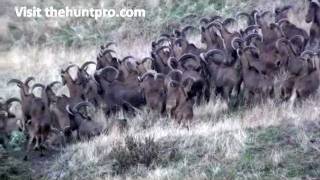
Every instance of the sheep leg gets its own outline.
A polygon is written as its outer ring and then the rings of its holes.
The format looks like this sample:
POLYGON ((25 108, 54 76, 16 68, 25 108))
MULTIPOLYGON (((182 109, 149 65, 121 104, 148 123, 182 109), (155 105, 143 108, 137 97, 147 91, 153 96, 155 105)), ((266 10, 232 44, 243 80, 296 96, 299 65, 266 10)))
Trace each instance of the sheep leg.
POLYGON ((209 102, 210 101, 211 91, 210 93, 210 88, 208 87, 206 87, 204 91, 204 98, 206 102, 209 102))
POLYGON ((215 94, 217 97, 220 93, 221 95, 223 90, 221 87, 216 87, 215 90, 215 94))
POLYGON ((294 104, 297 98, 297 93, 295 89, 294 89, 290 98, 290 108, 292 109, 294 106, 294 104))
POLYGON ((34 150, 38 150, 39 148, 39 137, 37 136, 34 138, 36 139, 36 143, 34 147, 34 150))
POLYGON ((197 96, 196 94, 197 98, 196 103, 198 105, 202 104, 201 103, 202 98, 203 94, 202 96, 202 91, 197 92, 197 96))
POLYGON ((43 151, 45 147, 44 144, 44 137, 42 134, 40 137, 40 143, 39 147, 40 153, 40 157, 43 157, 44 155, 43 151))
POLYGON ((245 89, 244 92, 244 98, 245 104, 246 106, 250 104, 249 102, 250 100, 250 91, 247 89, 245 89))
POLYGON ((30 151, 34 137, 33 135, 31 136, 30 136, 27 146, 26 154, 25 155, 23 159, 26 161, 27 159, 28 161, 28 155, 30 151))
POLYGON ((232 88, 228 87, 225 87, 223 90, 223 97, 227 102, 229 105, 230 101, 230 100, 232 92, 232 88))
POLYGON ((76 137, 79 142, 81 139, 79 130, 77 130, 76 133, 76 137))

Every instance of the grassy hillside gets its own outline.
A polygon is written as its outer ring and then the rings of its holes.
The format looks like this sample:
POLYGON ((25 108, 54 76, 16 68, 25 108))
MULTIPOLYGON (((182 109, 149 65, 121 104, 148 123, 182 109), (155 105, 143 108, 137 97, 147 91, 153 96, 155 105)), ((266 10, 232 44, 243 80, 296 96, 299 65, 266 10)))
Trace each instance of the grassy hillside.
POLYGON ((151 115, 143 114, 129 121, 131 128, 127 134, 121 135, 114 133, 98 137, 91 141, 72 145, 65 149, 63 154, 57 159, 47 171, 46 179, 54 179, 58 178, 67 179, 73 178, 78 179, 120 179, 124 178, 132 179, 266 179, 312 178, 320 176, 319 150, 320 144, 319 133, 320 127, 319 112, 312 109, 317 105, 310 101, 303 104, 303 107, 298 107, 291 110, 284 105, 277 107, 271 102, 256 107, 235 112, 227 112, 219 100, 207 105, 196 108, 195 122, 190 130, 182 129, 177 129, 176 125, 165 119, 159 119, 151 115))
POLYGON ((167 32, 171 32, 173 28, 178 28, 185 25, 190 24, 197 26, 197 20, 204 16, 214 15, 233 16, 240 11, 252 10, 253 8, 273 10, 276 6, 280 5, 295 4, 298 12, 304 10, 305 0, 300 1, 292 0, 277 1, 273 3, 267 3, 270 1, 264 0, 255 1, 247 0, 183 0, 179 1, 175 0, 132 0, 128 1, 122 0, 111 0, 106 2, 97 0, 93 1, 74 1, 70 0, 62 1, 45 1, 37 0, 17 1, 13 2, 5 0, 0 2, 1 12, 0 22, 4 25, 0 29, 0 39, 4 44, 1 45, 0 49, 6 50, 11 47, 18 45, 23 47, 27 45, 45 46, 52 45, 80 46, 99 45, 107 40, 121 41, 125 41, 129 42, 138 39, 150 40, 156 38, 160 33, 167 32), (146 9, 146 18, 101 18, 96 20, 92 18, 17 18, 14 9, 15 6, 24 6, 26 5, 30 7, 34 6, 42 8, 51 6, 57 9, 62 8, 66 6, 78 8, 85 8, 89 7, 110 9, 111 8, 117 9, 126 8, 146 9))
MULTIPOLYGON (((8 160, 4 152, 0 152, 0 179, 41 179, 189 179, 311 179, 320 177, 320 98, 318 93, 313 97, 307 100, 297 107, 291 108, 285 103, 280 105, 272 101, 265 102, 250 108, 242 108, 238 110, 227 110, 226 104, 213 97, 209 104, 196 107, 194 123, 189 131, 178 127, 168 119, 144 112, 133 118, 129 118, 130 127, 127 133, 121 135, 115 132, 108 135, 102 135, 89 141, 71 145, 49 158, 45 157, 31 163, 21 162, 19 157, 8 160)), ((308 28, 303 22, 306 0, 279 0, 271 3, 266 0, 253 1, 249 0, 201 0, 196 1, 188 0, 137 0, 83 1, 58 1, 24 0, 14 1, 5 0, 0 2, 0 75, 0 97, 18 96, 17 88, 5 85, 9 78, 24 79, 28 76, 35 76, 38 82, 60 81, 59 70, 70 63, 80 64, 85 61, 95 60, 100 44, 113 40, 117 42, 117 56, 133 55, 139 59, 150 55, 150 44, 161 32, 170 32, 174 28, 190 24, 197 26, 198 19, 204 16, 219 14, 227 17, 235 15, 238 11, 246 11, 254 8, 273 10, 276 6, 291 4, 296 7, 290 17, 298 26, 308 28), (146 18, 124 19, 119 18, 105 19, 76 18, 54 19, 39 18, 35 19, 22 19, 15 17, 13 6, 26 5, 36 5, 42 7, 53 6, 121 8, 146 8, 146 18)), ((199 36, 195 35, 191 40, 200 45, 199 36)), ((64 87, 55 90, 60 94, 67 91, 64 87)), ((123 118, 123 114, 119 113, 115 118, 123 118)), ((96 120, 101 122, 101 116, 97 115, 96 120)), ((19 107, 14 107, 19 115, 19 107)))

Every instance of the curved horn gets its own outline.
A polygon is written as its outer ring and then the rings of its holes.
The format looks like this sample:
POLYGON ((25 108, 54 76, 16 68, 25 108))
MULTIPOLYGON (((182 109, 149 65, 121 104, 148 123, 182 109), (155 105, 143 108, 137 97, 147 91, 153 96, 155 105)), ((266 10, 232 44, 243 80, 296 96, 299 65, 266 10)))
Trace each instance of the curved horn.
POLYGON ((236 17, 238 19, 242 16, 244 16, 248 18, 249 21, 251 18, 250 14, 245 12, 241 12, 237 14, 236 17))
POLYGON ((261 27, 257 25, 251 25, 247 27, 244 31, 245 34, 247 34, 254 29, 258 29, 261 27))
POLYGON ((86 68, 91 64, 97 65, 96 64, 96 63, 92 61, 87 61, 89 62, 85 62, 80 68, 81 70, 85 70, 85 68, 86 68))
POLYGON ((252 16, 253 16, 259 13, 260 12, 256 9, 255 9, 251 12, 252 16))
POLYGON ((111 49, 106 49, 104 50, 103 51, 99 53, 98 57, 100 58, 104 56, 105 54, 110 53, 115 53, 117 52, 111 49))
POLYGON ((150 57, 146 57, 142 59, 140 63, 140 64, 144 64, 147 60, 151 60, 153 63, 154 59, 150 57))
POLYGON ((311 3, 313 3, 320 7, 320 2, 316 0, 312 0, 311 3))
POLYGON ((110 71, 111 70, 116 72, 114 79, 118 79, 119 75, 119 70, 112 66, 108 66, 104 68, 99 70, 100 71, 95 72, 99 75, 100 75, 105 71, 110 71))
POLYGON ((211 56, 217 54, 223 55, 222 56, 224 61, 226 59, 226 55, 224 51, 218 49, 214 49, 212 50, 211 50, 204 55, 205 59, 206 59, 211 56))
POLYGON ((284 44, 290 45, 290 42, 285 38, 281 38, 277 40, 276 43, 276 49, 279 50, 280 48, 281 43, 286 43, 284 44))
POLYGON ((117 46, 118 45, 114 42, 110 42, 108 43, 103 47, 108 48, 109 48, 109 46, 113 45, 117 46))
POLYGON ((165 37, 170 39, 171 37, 169 34, 165 33, 164 33, 159 36, 161 37, 165 37))
POLYGON ((244 48, 243 51, 244 52, 248 51, 248 50, 252 51, 256 51, 256 52, 260 53, 259 49, 256 47, 252 46, 248 46, 244 48))
POLYGON ((190 25, 189 25, 185 27, 181 30, 181 32, 184 36, 186 32, 187 31, 191 29, 196 29, 194 26, 190 25))
POLYGON ((204 17, 200 19, 200 25, 201 23, 208 24, 210 21, 208 18, 204 17))
POLYGON ((187 59, 191 59, 197 62, 199 62, 198 57, 193 54, 189 53, 184 55, 177 61, 181 63, 181 65, 184 69, 188 69, 185 67, 185 65, 187 59))
POLYGON ((36 85, 35 83, 32 87, 32 91, 37 88, 42 88, 44 90, 46 88, 45 85, 38 83, 36 85))
POLYGON ((293 8, 293 6, 291 5, 286 5, 288 6, 284 6, 282 9, 282 11, 285 11, 293 8))
POLYGON ((212 26, 218 29, 219 30, 223 29, 222 28, 222 24, 218 22, 212 22, 210 23, 204 28, 208 29, 212 28, 212 26))
POLYGON ((171 47, 167 46, 161 46, 163 47, 159 47, 156 51, 157 54, 164 49, 169 49, 169 50, 171 54, 172 49, 171 51, 171 47))
POLYGON ((129 59, 136 59, 132 56, 131 55, 124 57, 121 62, 124 62, 128 60, 129 59))
POLYGON ((195 14, 188 14, 181 19, 184 20, 190 18, 196 18, 198 16, 195 14))
POLYGON ((179 58, 178 62, 183 61, 186 59, 191 58, 197 61, 198 59, 199 58, 195 55, 190 53, 186 54, 185 54, 180 58, 179 58))
POLYGON ((284 18, 280 20, 276 23, 281 27, 282 27, 282 24, 285 23, 289 24, 291 22, 286 18, 284 18))
POLYGON ((81 102, 75 105, 73 109, 74 112, 78 112, 80 108, 86 106, 86 107, 90 107, 94 108, 93 104, 89 103, 91 102, 84 101, 82 102, 81 102))
POLYGON ((313 57, 315 54, 316 53, 310 50, 306 50, 301 53, 300 57, 304 57, 306 55, 310 55, 308 56, 313 57))
POLYGON ((161 44, 166 41, 169 43, 170 43, 170 39, 166 37, 163 37, 159 39, 156 43, 157 45, 161 44))
POLYGON ((229 24, 233 22, 237 23, 237 20, 233 18, 228 18, 224 20, 222 24, 223 26, 227 26, 225 25, 229 24))
POLYGON ((70 105, 68 104, 65 109, 70 115, 74 115, 74 113, 70 107, 70 105))
POLYGON ((244 42, 241 38, 237 37, 236 37, 232 39, 231 44, 232 48, 235 50, 239 49, 238 48, 237 49, 235 44, 236 42, 240 44, 244 43, 244 42))
POLYGON ((23 82, 17 79, 12 79, 8 81, 7 85, 13 84, 22 85, 23 85, 23 82))
POLYGON ((6 102, 7 107, 9 107, 11 103, 16 102, 20 103, 21 105, 21 100, 17 98, 9 98, 6 102))
POLYGON ((263 18, 267 15, 270 14, 272 15, 272 12, 270 11, 265 11, 263 12, 262 12, 260 16, 263 18))
POLYGON ((53 82, 48 85, 46 86, 50 88, 51 88, 56 85, 59 84, 63 84, 59 81, 55 81, 53 82))
POLYGON ((143 81, 148 75, 152 75, 153 77, 154 78, 155 78, 156 72, 153 70, 148 70, 148 71, 144 73, 140 78, 139 76, 139 81, 143 81))
POLYGON ((251 41, 253 38, 257 38, 260 42, 263 42, 263 40, 262 36, 257 33, 253 33, 249 35, 245 38, 245 41, 248 45, 248 41, 250 45, 251 43, 251 41))
POLYGON ((219 49, 214 49, 212 50, 211 50, 204 55, 205 60, 207 61, 208 58, 213 55, 220 54, 222 57, 222 62, 226 62, 227 57, 224 51, 223 51, 219 49))
POLYGON ((70 68, 74 67, 78 67, 78 66, 74 64, 70 64, 70 66, 69 64, 65 70, 65 72, 69 72, 70 68))
POLYGON ((29 86, 30 81, 34 81, 36 79, 33 77, 28 77, 25 81, 25 83, 24 84, 28 86, 29 86))
POLYGON ((212 17, 211 16, 210 21, 215 21, 224 19, 223 18, 223 17, 218 15, 216 15, 212 17))

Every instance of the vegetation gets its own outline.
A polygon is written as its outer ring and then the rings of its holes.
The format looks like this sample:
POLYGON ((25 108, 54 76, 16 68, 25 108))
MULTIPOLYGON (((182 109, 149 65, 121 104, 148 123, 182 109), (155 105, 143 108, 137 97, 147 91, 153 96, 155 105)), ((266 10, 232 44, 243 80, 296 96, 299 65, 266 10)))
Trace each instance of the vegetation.
POLYGON ((1 41, 5 43, 1 49, 6 49, 18 45, 22 47, 27 45, 46 46, 51 45, 84 47, 90 45, 98 46, 109 40, 120 41, 135 41, 137 38, 149 41, 158 37, 159 33, 171 32, 173 28, 177 28, 189 24, 193 24, 198 21, 201 17, 213 15, 233 16, 240 11, 250 10, 253 8, 267 9, 272 10, 276 5, 294 3, 302 9, 304 4, 302 1, 297 3, 295 0, 288 0, 272 3, 272 5, 265 0, 254 1, 246 0, 199 0, 195 1, 185 0, 178 1, 174 0, 142 0, 122 1, 112 0, 107 2, 101 1, 78 1, 75 4, 72 0, 60 1, 50 1, 30 0, 26 2, 15 2, 14 4, 7 1, 2 2, 2 7, 4 12, 8 17, 4 17, 0 19, 6 27, 2 29, 1 41), (48 18, 44 17, 40 18, 17 18, 13 10, 14 6, 23 6, 50 7, 61 8, 66 6, 79 8, 84 7, 107 8, 113 8, 118 10, 122 8, 132 9, 134 8, 146 10, 146 18, 100 18, 96 20, 92 18, 48 18))
POLYGON ((298 107, 293 110, 288 109, 286 105, 275 108, 272 102, 259 105, 255 108, 230 113, 226 113, 219 99, 215 104, 204 105, 196 109, 196 121, 190 131, 182 128, 177 128, 174 123, 168 123, 166 119, 160 119, 147 114, 143 114, 131 120, 129 132, 122 135, 116 134, 103 135, 88 142, 79 143, 66 148, 62 156, 58 157, 47 172, 47 179, 55 179, 59 177, 65 179, 73 178, 78 179, 119 179, 123 178, 134 179, 247 179, 311 178, 319 176, 319 128, 320 122, 318 118, 319 113, 309 109, 316 105, 313 101, 304 103, 302 107, 298 107), (143 124, 149 124, 148 128, 143 128, 143 124), (63 169, 63 175, 57 173, 63 169), (306 118, 306 114, 311 115, 306 118))

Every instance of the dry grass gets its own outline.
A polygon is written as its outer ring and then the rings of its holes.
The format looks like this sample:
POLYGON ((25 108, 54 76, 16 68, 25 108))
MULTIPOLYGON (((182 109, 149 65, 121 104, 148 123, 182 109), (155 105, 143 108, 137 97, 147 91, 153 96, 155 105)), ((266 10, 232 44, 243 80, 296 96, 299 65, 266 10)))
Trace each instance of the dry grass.
POLYGON ((160 33, 167 32, 172 32, 172 28, 179 28, 180 24, 184 25, 191 24, 198 26, 197 20, 204 16, 219 14, 228 17, 234 16, 240 11, 248 11, 254 8, 261 9, 273 10, 280 5, 294 4, 295 8, 294 15, 301 14, 301 16, 293 18, 296 22, 303 27, 306 25, 302 23, 306 0, 299 1, 291 0, 276 1, 272 3, 266 0, 253 1, 249 0, 208 0, 196 1, 184 0, 180 1, 168 0, 137 0, 125 1, 111 0, 107 2, 98 0, 92 1, 79 1, 75 2, 71 0, 59 1, 45 1, 37 0, 17 1, 13 2, 5 0, 0 2, 0 21, 2 25, 0 29, 0 46, 0 50, 5 50, 17 46, 24 47, 29 45, 33 45, 45 47, 54 45, 65 46, 85 47, 92 45, 97 46, 108 40, 133 42, 135 39, 152 40, 156 38, 160 33), (66 6, 80 8, 86 7, 123 9, 124 8, 142 8, 146 10, 146 18, 101 18, 97 20, 90 18, 17 18, 14 11, 14 6, 26 6, 48 7, 52 6, 58 8, 66 6), (197 18, 184 18, 191 14, 197 15, 197 18))
POLYGON ((302 177, 308 175, 312 177, 319 176, 317 158, 319 145, 310 143, 319 133, 320 126, 319 119, 319 112, 314 107, 320 106, 314 101, 308 101, 290 111, 285 104, 277 107, 271 102, 259 105, 255 108, 231 113, 226 113, 221 106, 217 106, 213 103, 196 108, 196 121, 189 131, 179 127, 167 119, 152 119, 151 115, 144 114, 129 120, 130 128, 128 132, 121 135, 117 134, 103 135, 88 142, 83 142, 67 147, 62 154, 52 165, 48 171, 48 179, 54 179, 58 176, 63 179, 111 179, 115 178, 140 179, 190 179, 233 178, 240 177, 244 178, 291 177, 302 177), (147 166, 137 160, 132 166, 132 159, 120 160, 128 163, 128 167, 124 168, 119 175, 118 158, 111 152, 118 151, 118 157, 133 158, 137 156, 126 151, 126 138, 133 137, 135 142, 143 143, 145 138, 151 138, 157 148, 156 157, 152 164, 147 166), (309 170, 295 172, 294 163, 303 168, 308 165, 309 170), (142 125, 146 121, 154 121, 147 129, 142 125), (292 154, 301 162, 290 162, 292 154), (269 165, 273 172, 258 168, 264 168, 269 165), (283 164, 288 164, 293 169, 287 169, 283 164), (313 162, 309 160, 311 156, 315 158, 313 162), (202 119, 203 114, 207 115, 206 119, 202 119), (287 141, 288 137, 293 144, 287 141))

